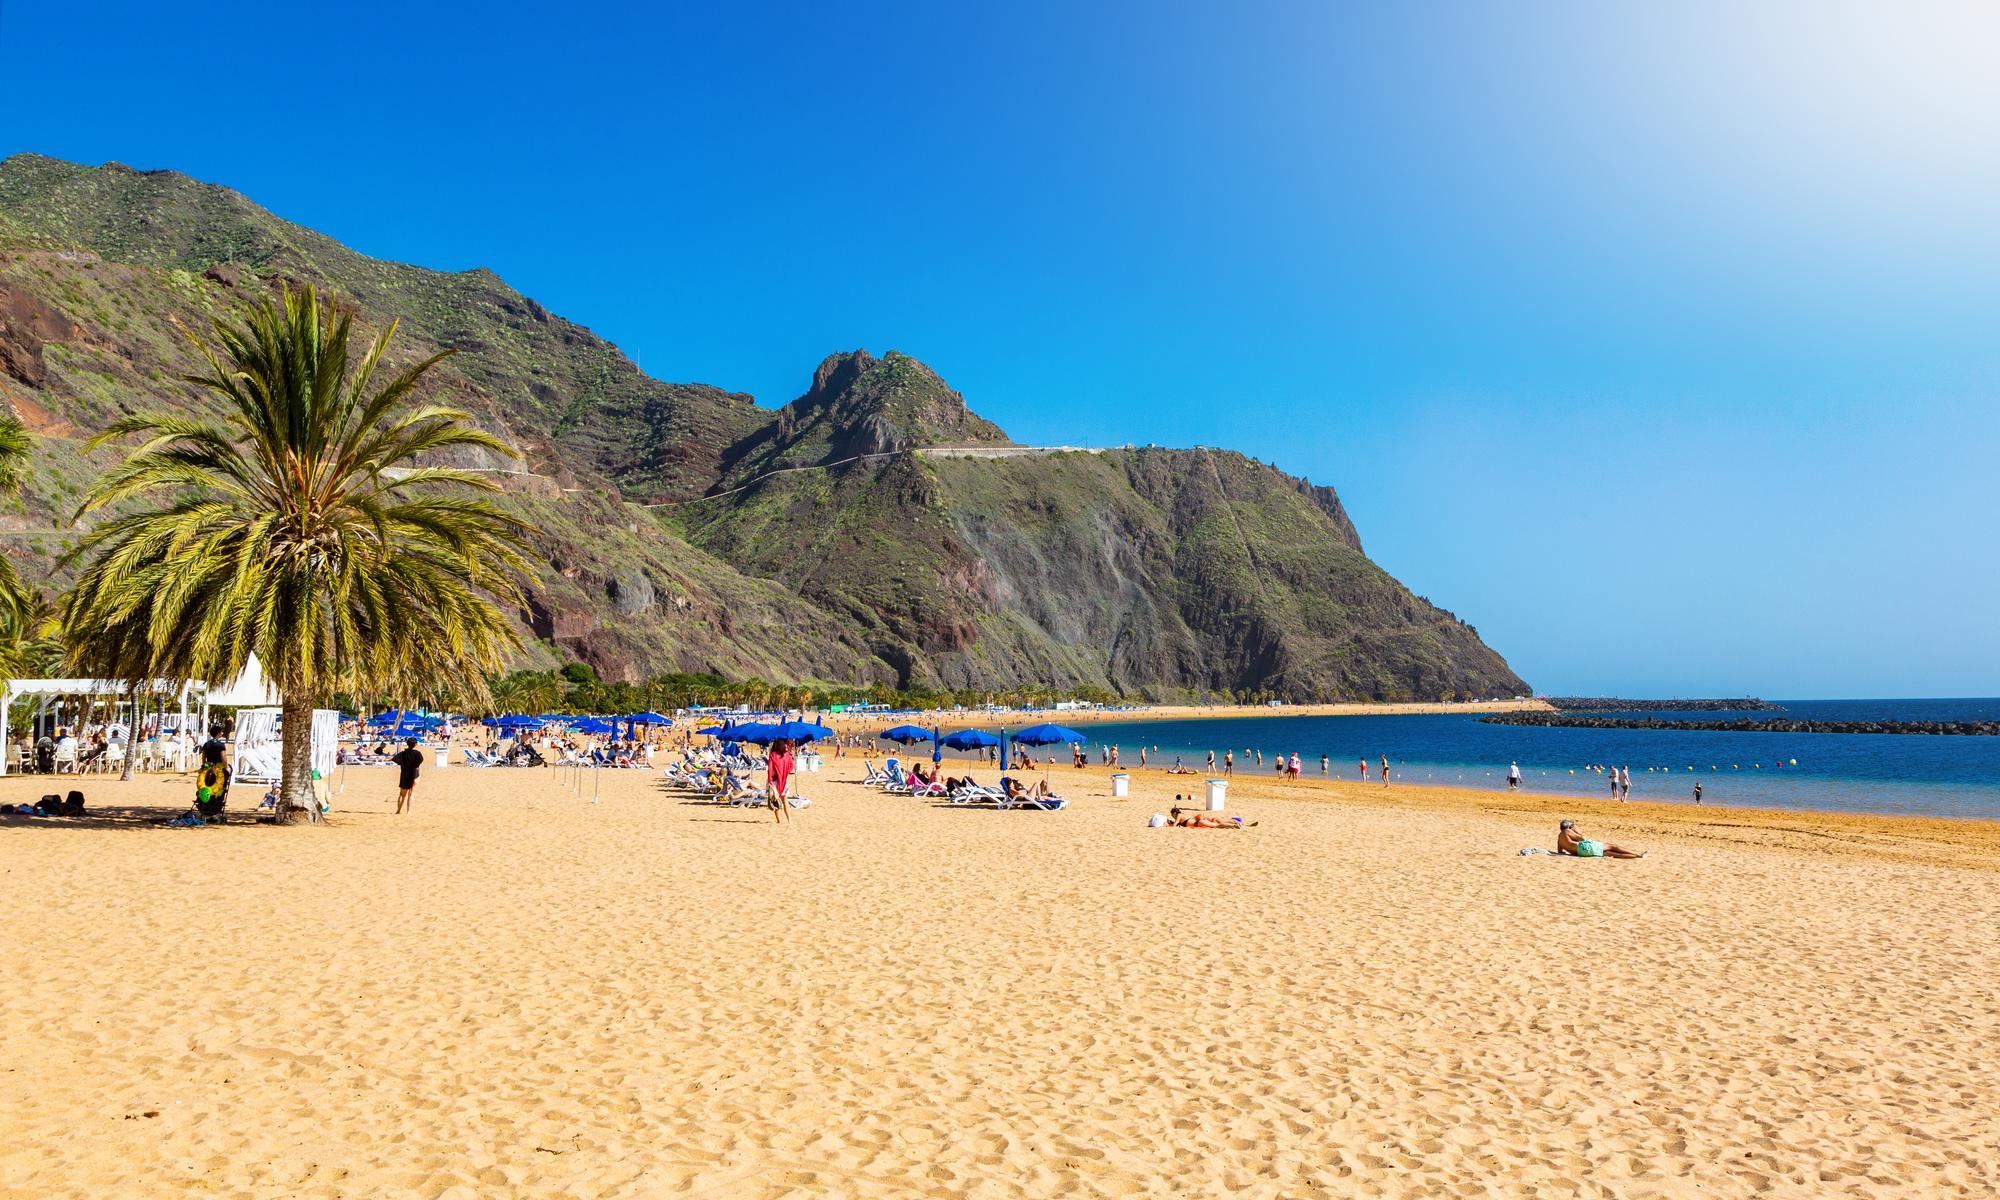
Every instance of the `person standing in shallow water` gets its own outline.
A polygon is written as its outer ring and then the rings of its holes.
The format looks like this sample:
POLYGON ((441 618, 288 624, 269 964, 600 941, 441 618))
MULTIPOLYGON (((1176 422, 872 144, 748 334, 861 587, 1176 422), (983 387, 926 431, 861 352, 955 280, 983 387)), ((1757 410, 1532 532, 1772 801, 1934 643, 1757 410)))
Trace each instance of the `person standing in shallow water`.
POLYGON ((392 757, 391 761, 399 768, 398 794, 395 813, 399 815, 413 808, 413 791, 424 757, 417 747, 417 738, 411 737, 405 739, 405 748, 392 757))
POLYGON ((1224 763, 1223 772, 1226 777, 1233 776, 1233 750, 1226 750, 1224 756, 1224 763))
POLYGON ((1380 768, 1381 782, 1383 786, 1388 786, 1390 782, 1390 770, 1389 761, 1385 754, 1381 758, 1380 768))

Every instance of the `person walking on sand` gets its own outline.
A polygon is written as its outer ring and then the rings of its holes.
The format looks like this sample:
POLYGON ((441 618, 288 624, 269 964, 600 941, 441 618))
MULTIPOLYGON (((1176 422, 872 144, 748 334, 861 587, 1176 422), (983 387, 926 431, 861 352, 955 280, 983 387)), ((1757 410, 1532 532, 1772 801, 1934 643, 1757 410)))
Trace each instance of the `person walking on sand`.
POLYGON ((409 736, 405 741, 405 748, 392 757, 391 762, 399 768, 398 794, 395 812, 400 815, 413 808, 413 792, 424 757, 417 747, 417 739, 409 736))
POLYGON ((774 823, 788 824, 790 808, 787 798, 788 782, 794 767, 794 760, 790 740, 778 739, 771 743, 767 755, 766 801, 774 816, 774 823))
POLYGON ((1522 774, 1517 762, 1511 764, 1507 774, 1508 787, 1510 791, 1518 790, 1522 780, 1522 774))

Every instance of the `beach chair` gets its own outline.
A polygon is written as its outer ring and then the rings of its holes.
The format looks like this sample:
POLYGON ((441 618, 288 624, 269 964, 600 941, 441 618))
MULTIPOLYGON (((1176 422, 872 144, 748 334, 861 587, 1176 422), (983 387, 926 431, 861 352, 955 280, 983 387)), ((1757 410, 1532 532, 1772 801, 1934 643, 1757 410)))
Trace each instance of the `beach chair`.
POLYGON ((908 794, 922 798, 933 798, 948 797, 948 793, 941 782, 926 782, 912 778, 908 788, 908 794))
POLYGON ((873 762, 866 764, 866 772, 861 783, 866 786, 882 786, 890 782, 892 777, 885 771, 878 770, 873 762))
POLYGON ((1068 802, 1066 798, 1054 795, 1039 797, 1032 797, 1024 794, 1013 799, 1014 806, 1050 811, 1066 808, 1068 802))
POLYGON ((966 805, 992 804, 998 807, 1007 807, 1007 799, 1004 792, 997 787, 985 786, 960 787, 949 793, 947 798, 952 805, 966 805))

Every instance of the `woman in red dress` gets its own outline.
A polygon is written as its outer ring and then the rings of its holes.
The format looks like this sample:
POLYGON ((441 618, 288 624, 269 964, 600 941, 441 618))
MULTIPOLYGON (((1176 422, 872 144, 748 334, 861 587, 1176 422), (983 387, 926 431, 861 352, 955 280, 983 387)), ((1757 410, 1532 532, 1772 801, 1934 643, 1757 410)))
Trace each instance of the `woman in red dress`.
POLYGON ((788 781, 794 767, 794 759, 791 741, 779 738, 770 745, 767 756, 767 783, 766 787, 767 803, 772 810, 775 823, 789 823, 789 805, 786 798, 788 781))

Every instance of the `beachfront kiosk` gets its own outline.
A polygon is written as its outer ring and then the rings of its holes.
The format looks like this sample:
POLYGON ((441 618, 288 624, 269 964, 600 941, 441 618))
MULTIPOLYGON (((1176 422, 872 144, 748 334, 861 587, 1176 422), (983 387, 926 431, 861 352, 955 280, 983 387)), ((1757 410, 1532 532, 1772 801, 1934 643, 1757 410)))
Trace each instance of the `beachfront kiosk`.
MULTIPOLYGON (((40 726, 53 706, 59 710, 65 698, 82 698, 93 704, 98 697, 109 697, 111 714, 136 691, 145 696, 177 695, 178 711, 174 749, 177 770, 185 771, 194 744, 188 736, 191 705, 196 716, 195 730, 206 731, 212 706, 234 707, 278 704, 277 692, 267 682, 255 654, 251 654, 240 676, 227 687, 213 688, 195 681, 177 686, 160 680, 134 682, 97 679, 9 679, 0 706, 0 733, 10 727, 12 706, 19 699, 39 697, 36 721, 40 726)), ((0 777, 6 773, 5 755, 0 753, 0 777)), ((128 728, 136 724, 136 712, 127 722, 128 728)))

